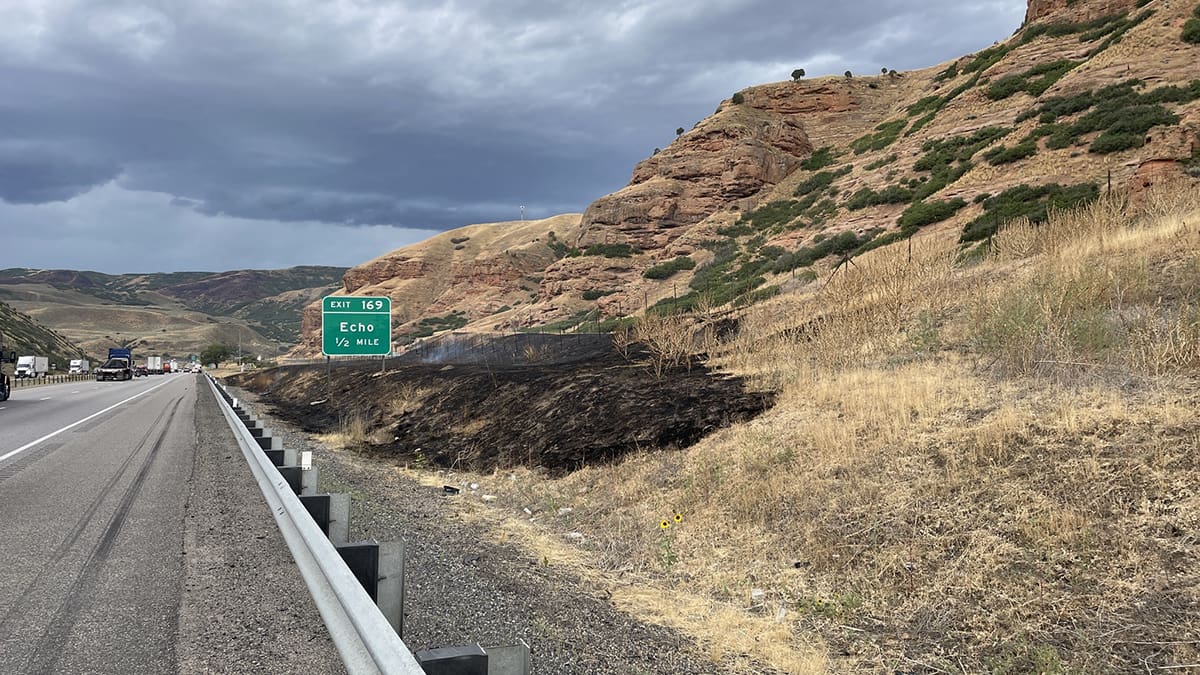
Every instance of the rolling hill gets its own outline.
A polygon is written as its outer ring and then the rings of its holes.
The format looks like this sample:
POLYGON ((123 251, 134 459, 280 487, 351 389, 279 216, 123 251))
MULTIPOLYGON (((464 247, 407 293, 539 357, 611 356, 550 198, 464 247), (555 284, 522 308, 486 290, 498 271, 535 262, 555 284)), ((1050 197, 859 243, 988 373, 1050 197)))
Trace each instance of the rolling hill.
POLYGON ((332 267, 299 267, 282 270, 246 270, 215 273, 192 272, 149 274, 111 275, 87 271, 16 269, 0 270, 0 299, 72 340, 92 356, 99 356, 116 343, 133 342, 138 350, 182 356, 198 352, 211 343, 223 343, 269 359, 299 339, 301 308, 328 292, 339 282, 345 269, 332 267))

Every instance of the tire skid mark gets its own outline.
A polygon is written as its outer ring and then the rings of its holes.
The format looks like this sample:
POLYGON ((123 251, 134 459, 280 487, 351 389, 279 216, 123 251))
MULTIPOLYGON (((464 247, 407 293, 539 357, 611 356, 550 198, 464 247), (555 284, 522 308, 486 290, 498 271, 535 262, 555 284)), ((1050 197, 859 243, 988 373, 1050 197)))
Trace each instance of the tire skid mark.
POLYGON ((57 664, 63 653, 72 629, 89 597, 125 523, 127 516, 145 481, 171 426, 171 424, 184 397, 180 395, 169 408, 169 414, 150 450, 146 455, 134 479, 122 496, 116 510, 110 518, 104 532, 76 577, 50 623, 42 634, 31 658, 26 664, 25 670, 34 673, 57 673, 57 664))
POLYGON ((7 480, 14 477, 26 468, 52 453, 65 445, 65 442, 52 442, 43 444, 37 449, 15 458, 6 464, 0 465, 0 484, 2 484, 7 480))
MULTIPOLYGON (((9 611, 0 621, 0 645, 11 638, 14 626, 27 613, 31 594, 38 588, 42 586, 48 577, 54 575, 59 564, 75 545, 79 538, 91 522, 100 506, 112 492, 114 488, 126 474, 134 459, 142 452, 155 430, 161 429, 156 445, 160 444, 166 432, 161 423, 168 413, 173 417, 178 406, 182 400, 182 396, 175 401, 174 407, 167 405, 149 426, 146 432, 107 482, 103 486, 64 539, 49 556, 37 574, 23 589, 12 605, 9 611)), ((153 457, 153 450, 148 457, 153 457)))

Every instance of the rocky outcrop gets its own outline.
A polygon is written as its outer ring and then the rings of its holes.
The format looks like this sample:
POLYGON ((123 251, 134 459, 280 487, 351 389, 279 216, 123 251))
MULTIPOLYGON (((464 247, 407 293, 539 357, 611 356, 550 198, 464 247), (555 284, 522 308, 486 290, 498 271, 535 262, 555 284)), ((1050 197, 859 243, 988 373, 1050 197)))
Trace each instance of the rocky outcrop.
POLYGON ((1132 10, 1136 5, 1138 0, 1029 0, 1024 24, 1028 24, 1042 20, 1063 21, 1086 21, 1105 16, 1117 15, 1132 10))
POLYGON ((1171 127, 1152 128, 1146 137, 1146 144, 1130 181, 1129 190, 1132 199, 1137 200, 1155 189, 1189 182, 1192 178, 1186 169, 1197 153, 1200 143, 1196 132, 1185 127, 1171 127))
MULTIPOLYGON (((422 242, 393 251, 348 270, 344 276, 340 295, 388 296, 392 299, 393 339, 400 344, 417 331, 420 320, 457 313, 472 322, 499 314, 518 305, 527 305, 536 298, 543 271, 560 256, 566 242, 574 241, 578 232, 579 214, 568 214, 541 220, 473 225, 442 233, 422 242)), ((293 352, 292 356, 314 356, 321 353, 321 304, 319 300, 304 308, 302 323, 302 342, 293 352)))
POLYGON ((729 104, 685 134, 669 147, 638 164, 628 187, 594 201, 584 213, 578 245, 584 247, 599 243, 626 243, 643 250, 663 249, 685 229, 731 203, 751 197, 792 173, 813 149, 798 116, 755 107, 744 102, 739 105, 729 104))
POLYGON ((411 256, 398 252, 386 256, 373 260, 368 263, 352 268, 346 272, 343 278, 343 286, 346 293, 351 294, 367 286, 374 285, 389 280, 417 279, 429 272, 428 261, 416 255, 411 256))

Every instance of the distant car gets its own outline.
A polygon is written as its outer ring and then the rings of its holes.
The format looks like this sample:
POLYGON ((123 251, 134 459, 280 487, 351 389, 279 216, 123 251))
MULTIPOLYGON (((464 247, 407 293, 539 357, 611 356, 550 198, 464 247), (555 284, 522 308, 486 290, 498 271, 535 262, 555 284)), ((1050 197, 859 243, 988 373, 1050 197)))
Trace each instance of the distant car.
POLYGON ((193 365, 191 369, 192 374, 193 373, 197 373, 197 374, 202 372, 202 369, 200 365, 193 365))
POLYGON ((135 366, 134 371, 134 376, 137 377, 144 376, 148 376, 149 372, 146 366, 135 366))

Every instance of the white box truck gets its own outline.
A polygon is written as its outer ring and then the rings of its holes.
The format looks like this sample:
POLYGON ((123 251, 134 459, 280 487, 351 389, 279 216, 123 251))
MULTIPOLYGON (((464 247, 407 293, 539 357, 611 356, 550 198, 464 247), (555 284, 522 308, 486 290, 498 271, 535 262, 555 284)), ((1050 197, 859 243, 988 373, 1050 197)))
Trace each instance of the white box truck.
POLYGON ((16 379, 42 377, 47 376, 48 370, 48 358, 43 356, 19 356, 17 363, 15 373, 16 379))
POLYGON ((69 374, 88 374, 90 371, 90 362, 86 359, 72 359, 69 364, 69 374))
POLYGON ((161 356, 148 356, 146 366, 149 374, 163 374, 163 361, 161 356))

